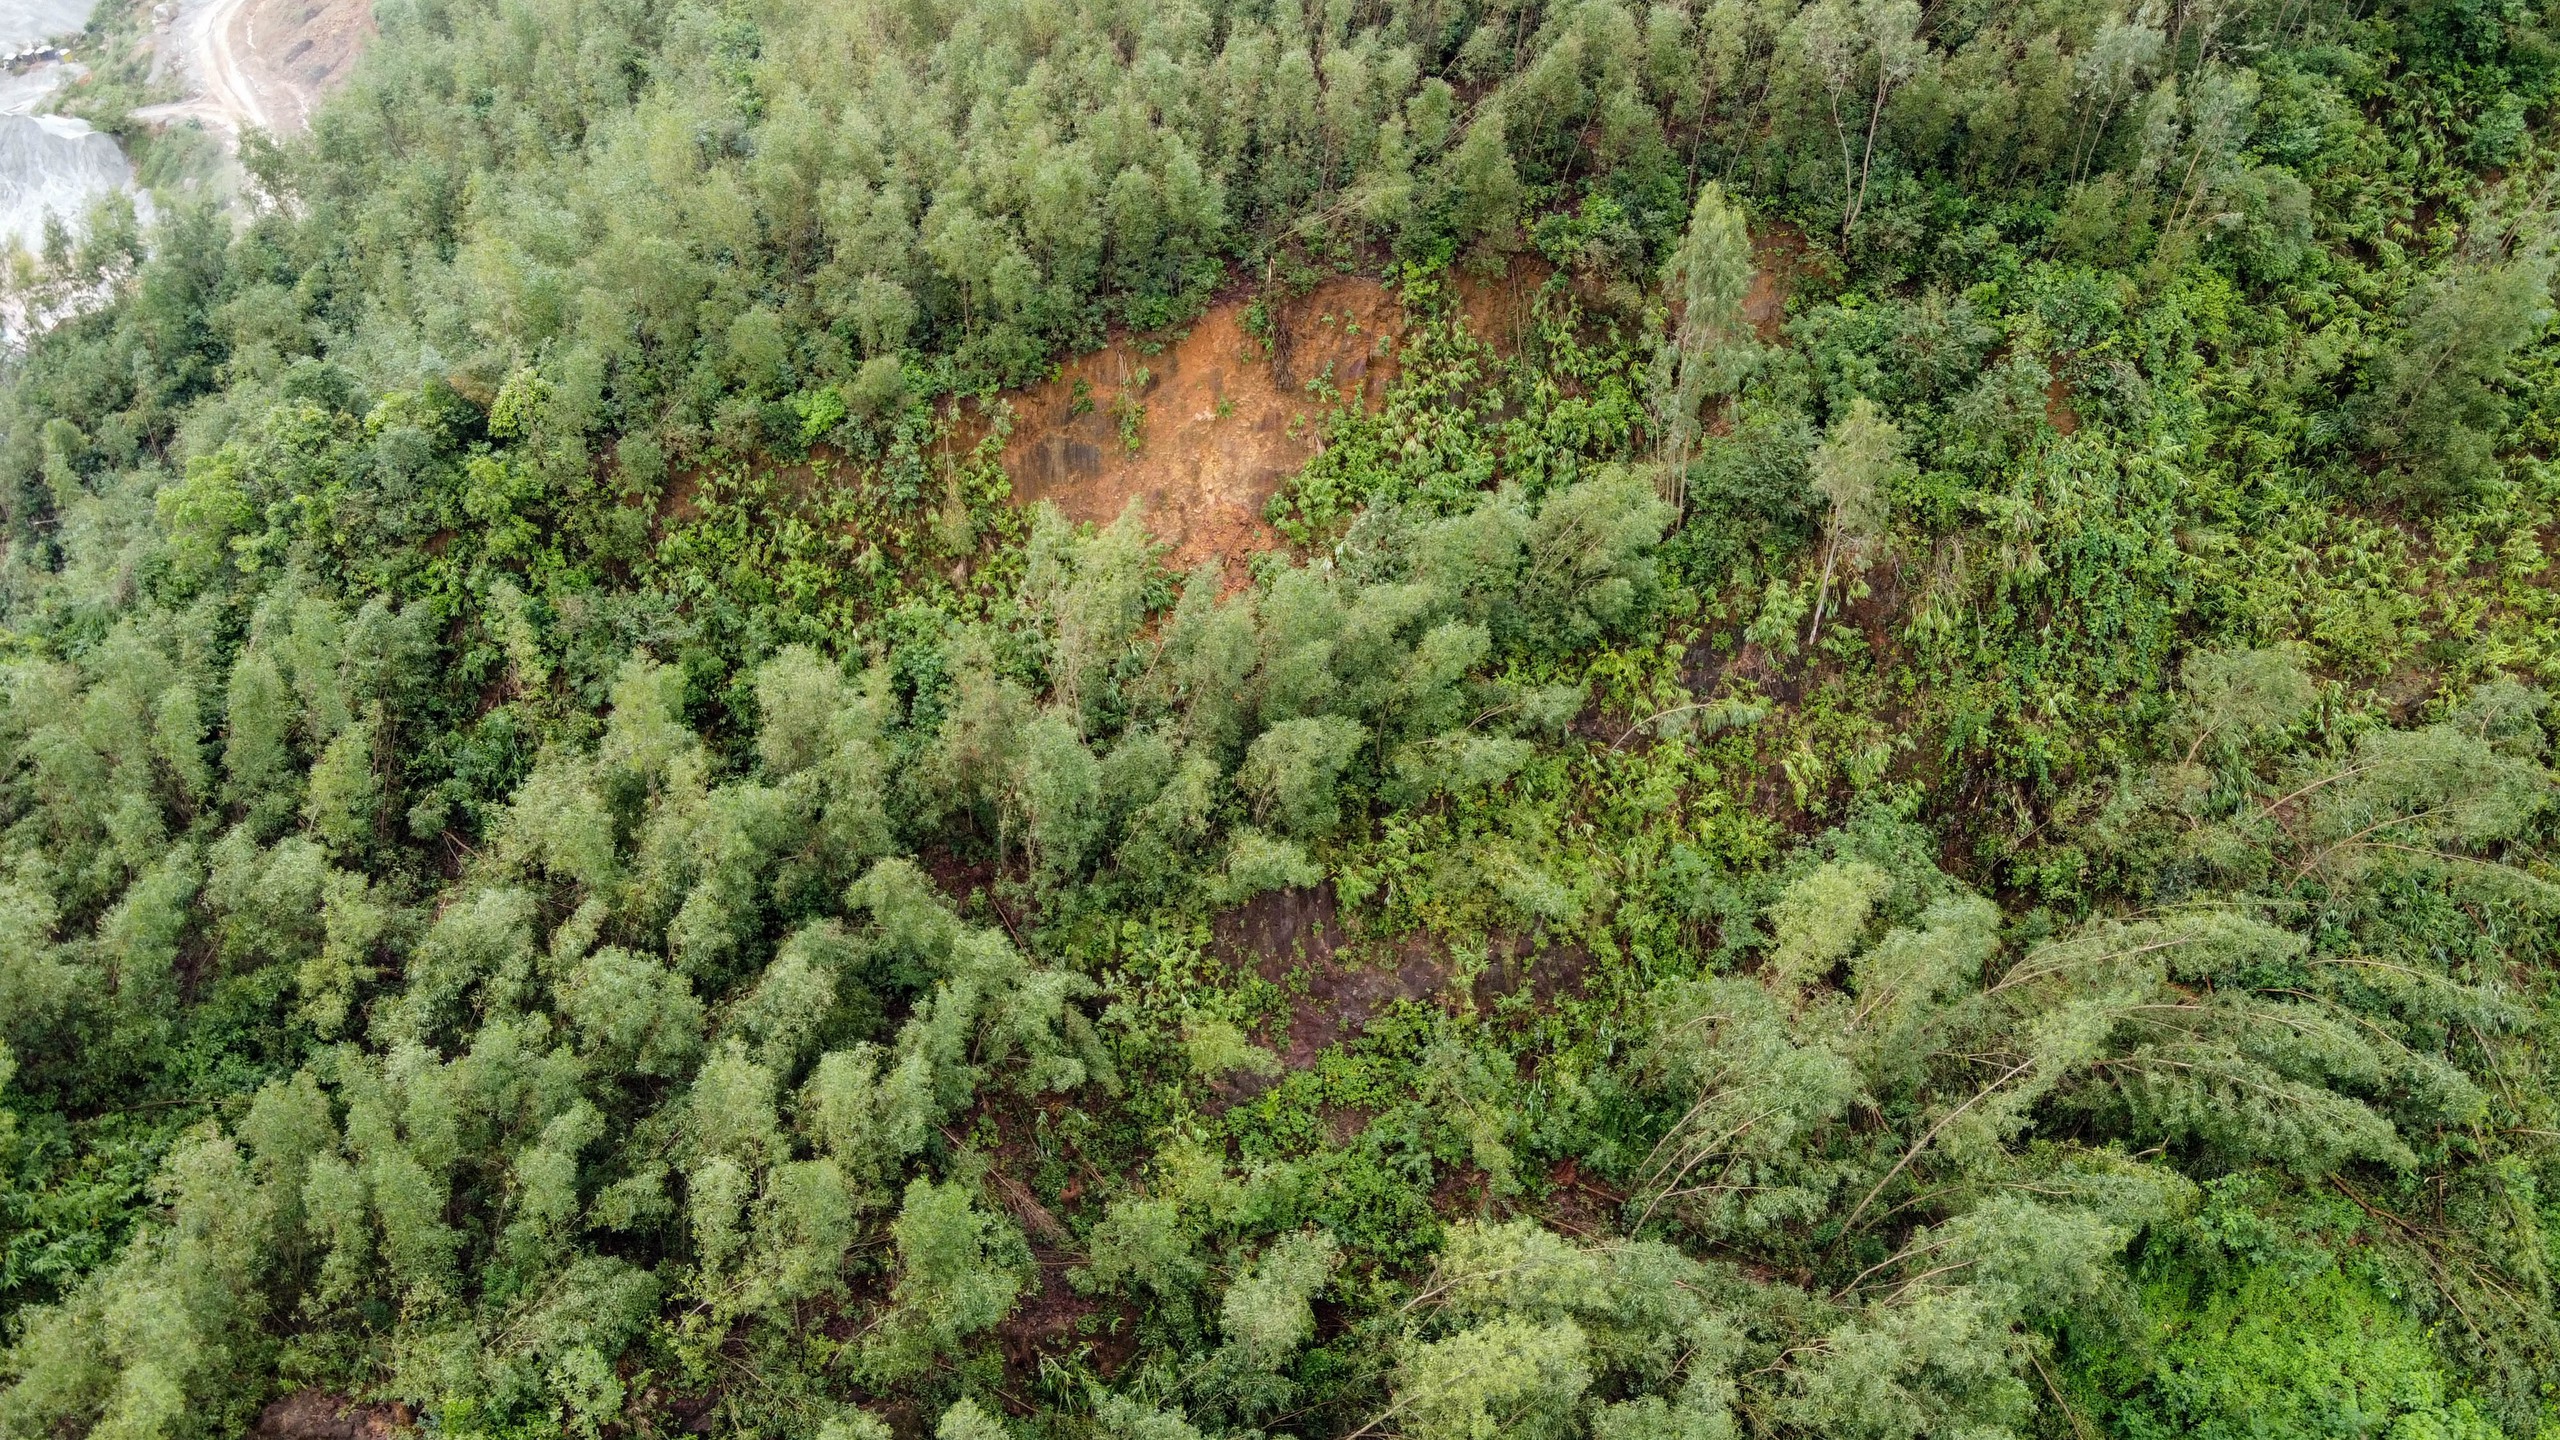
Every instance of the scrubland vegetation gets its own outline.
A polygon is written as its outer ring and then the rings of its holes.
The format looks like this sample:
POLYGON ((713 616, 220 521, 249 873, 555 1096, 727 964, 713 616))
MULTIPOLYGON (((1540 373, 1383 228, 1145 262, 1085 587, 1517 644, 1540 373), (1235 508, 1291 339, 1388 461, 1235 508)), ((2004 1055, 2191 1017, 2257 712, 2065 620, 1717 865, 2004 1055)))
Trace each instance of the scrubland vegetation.
POLYGON ((2560 802, 2555 277, 2560 13, 2529 0, 1660 0, 1210 0, 381 0, 381 40, 304 138, 246 146, 255 203, 65 234, 21 284, 117 296, 31 342, 0 387, 0 1436, 240 1435, 279 1397, 316 1392, 446 1435, 1548 1439, 2560 1435, 2560 802), (1099 529, 1016 506, 982 416, 1064 355, 1251 296, 1252 318, 1336 271, 1382 277, 1408 317, 1383 406, 1309 381, 1325 447, 1271 502, 1285 549, 1173 574, 1138 513, 1099 529), (1463 285, 1523 295, 1525 344, 1470 330, 1463 285))

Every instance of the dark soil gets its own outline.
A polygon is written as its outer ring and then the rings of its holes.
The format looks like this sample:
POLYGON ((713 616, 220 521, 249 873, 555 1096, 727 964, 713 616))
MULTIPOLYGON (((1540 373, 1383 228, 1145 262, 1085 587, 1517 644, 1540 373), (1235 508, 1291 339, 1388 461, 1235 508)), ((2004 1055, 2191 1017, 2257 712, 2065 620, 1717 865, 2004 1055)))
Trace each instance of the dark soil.
POLYGON ((324 1390, 310 1389, 287 1395, 266 1406, 250 1433, 251 1440, 379 1440, 415 1433, 415 1416, 405 1404, 364 1404, 324 1390))

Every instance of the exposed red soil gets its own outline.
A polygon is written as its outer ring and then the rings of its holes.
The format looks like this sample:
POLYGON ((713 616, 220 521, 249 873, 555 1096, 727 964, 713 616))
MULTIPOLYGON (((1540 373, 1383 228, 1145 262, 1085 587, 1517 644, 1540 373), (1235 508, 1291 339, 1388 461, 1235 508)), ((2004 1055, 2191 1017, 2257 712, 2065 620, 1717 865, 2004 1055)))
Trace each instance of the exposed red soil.
POLYGON ((1619 1233, 1618 1217, 1627 1197, 1580 1175, 1577 1162, 1569 1157, 1553 1166, 1546 1177, 1550 1191, 1531 1209, 1546 1226, 1588 1239, 1611 1237, 1619 1233))
POLYGON ((234 140, 251 128, 285 136, 307 130, 312 113, 326 93, 346 79, 364 48, 378 32, 371 0, 188 0, 173 13, 165 4, 155 10, 156 75, 183 62, 194 91, 185 99, 136 109, 132 118, 147 125, 172 125, 191 120, 209 125, 234 140))
POLYGON ((1039 1289, 1020 1300, 995 1331, 1009 1378, 1025 1390, 1039 1378, 1042 1359, 1073 1355, 1080 1350, 1104 1380, 1112 1379, 1136 1354, 1135 1309, 1125 1301, 1088 1296, 1076 1291, 1066 1277, 1082 1258, 1035 1242, 1033 1249, 1040 1276, 1039 1289))
POLYGON ((2069 436, 2079 428, 2080 420, 2073 405, 2073 390, 2068 380, 2057 373, 2050 379, 2046 389, 2046 415, 2049 423, 2058 434, 2069 436))
MULTIPOLYGON (((1487 963, 1463 999, 1452 988, 1453 968, 1446 943, 1437 935, 1418 931, 1389 946, 1354 944, 1345 937, 1334 890, 1330 885, 1268 892, 1213 919, 1213 950, 1231 965, 1252 970, 1290 993, 1288 1013, 1262 1037, 1289 1070, 1308 1069, 1331 1046, 1364 1033, 1372 1022, 1404 1000, 1490 1009, 1514 997, 1525 997, 1531 1014, 1586 995, 1594 962, 1590 951, 1576 942, 1553 944, 1531 935, 1495 935, 1487 941, 1487 963)), ((1216 1088, 1225 1103, 1249 1101, 1274 1081, 1241 1071, 1222 1080, 1216 1088)), ((1366 1115, 1336 1116, 1337 1141, 1365 1126, 1366 1115)))
POLYGON ((1319 1108, 1319 1117, 1328 1143, 1338 1148, 1348 1145, 1366 1130, 1375 1118, 1374 1110, 1364 1107, 1327 1104, 1319 1108))
MULTIPOLYGON (((996 885, 1003 876, 991 858, 963 859, 948 847, 934 846, 919 852, 915 858, 958 916, 976 923, 997 922, 1011 934, 1017 929, 1015 919, 996 898, 996 885)), ((1015 933, 1017 945, 1022 937, 1015 933)))
MULTIPOLYGON (((1263 516, 1272 496, 1320 450, 1325 414, 1344 400, 1378 408, 1398 374, 1396 347, 1410 324, 1403 306, 1382 282, 1366 276, 1332 275, 1291 299, 1236 290, 1178 331, 1118 336, 1102 349, 1064 361, 1047 382, 957 406, 939 452, 954 460, 974 449, 993 429, 998 406, 1010 410, 1011 424, 999 457, 1021 505, 1046 501, 1079 522, 1109 524, 1133 502, 1178 571, 1216 559, 1233 585, 1243 582, 1245 559, 1283 543, 1263 516)), ((1554 272, 1543 260, 1523 254, 1497 275, 1459 274, 1451 289, 1468 331, 1503 355, 1517 355, 1531 338, 1539 294, 1554 272)), ((1764 339, 1780 338, 1787 291, 1807 252, 1803 236, 1782 225, 1762 235, 1746 313, 1764 339)), ((786 491, 827 485, 835 476, 836 456, 819 446, 805 463, 775 467, 786 491)), ((698 472, 671 475, 658 504, 662 525, 692 517, 698 472)))
POLYGON ((326 92, 347 77, 360 53, 378 32, 369 0, 249 0, 236 22, 238 43, 246 63, 241 67, 269 110, 274 127, 285 134, 307 129, 310 115, 326 92))
MULTIPOLYGON (((1380 281, 1364 276, 1334 275, 1293 299, 1264 300, 1265 334, 1247 330, 1257 295, 1242 291, 1215 302, 1188 327, 1166 334, 1119 337, 1098 351, 1065 361, 1050 381, 1002 396, 1014 419, 1001 459, 1020 503, 1051 502, 1072 520, 1108 524, 1134 500, 1177 569, 1215 558, 1239 581, 1244 558, 1282 543, 1263 517, 1270 497, 1320 449, 1322 418, 1333 403, 1320 390, 1376 408, 1396 378, 1395 344, 1408 326, 1404 308, 1380 281), (1142 417, 1123 434, 1131 405, 1143 407, 1142 417)), ((1502 354, 1516 353, 1529 334, 1536 292, 1550 270, 1525 256, 1498 277, 1462 276, 1454 288, 1467 327, 1502 354)), ((950 449, 964 452, 988 432, 989 418, 973 409, 956 418, 950 449)))
POLYGON ((1307 993, 1294 999, 1279 1058, 1291 1068, 1309 1068, 1326 1048, 1365 1032, 1368 1023, 1401 1000, 1426 998, 1436 993, 1447 978, 1444 966, 1429 960, 1409 959, 1392 969, 1361 969, 1332 964, 1310 971, 1307 993))
POLYGON ((1487 942, 1487 965, 1475 980, 1471 991, 1477 1007, 1488 1010, 1504 999, 1526 991, 1535 1010, 1548 1010, 1564 999, 1580 999, 1586 993, 1593 957, 1587 948, 1575 942, 1549 946, 1531 936, 1497 935, 1487 942))
POLYGON ((1537 297, 1554 268, 1536 255, 1513 256, 1503 274, 1487 275, 1468 271, 1460 274, 1454 286, 1459 308, 1470 331, 1505 356, 1516 355, 1527 346, 1534 324, 1537 297))
MULTIPOLYGON (((1326 379, 1344 395, 1374 405, 1392 379, 1391 339, 1401 328, 1401 309, 1376 280, 1337 275, 1295 300, 1270 306, 1269 344, 1244 328, 1253 297, 1241 294, 1214 304, 1185 330, 1168 337, 1121 337, 1103 349, 1065 362, 1051 381, 1005 396, 1014 424, 1001 458, 1022 504, 1049 501, 1074 520, 1108 524, 1135 500, 1150 532, 1172 547, 1171 562, 1184 569, 1207 559, 1234 562, 1281 543, 1262 516, 1269 499, 1315 452, 1326 401, 1308 390, 1309 380, 1326 379), (1135 449, 1123 438, 1124 417, 1132 405, 1144 408, 1133 428, 1135 449)), ((985 433, 987 420, 972 413, 955 426, 954 448, 965 451, 985 433)))
POLYGON ((1338 899, 1330 883, 1312 889, 1290 888, 1266 892, 1212 919, 1212 944, 1218 954, 1232 964, 1267 969, 1275 965, 1282 974, 1299 962, 1322 968, 1347 942, 1339 921, 1338 899))
POLYGON ((1009 1380, 1001 1394, 1017 1415, 1030 1413, 1013 1398, 1038 1383, 1044 1361, 1081 1353, 1106 1380, 1134 1357, 1136 1312, 1127 1302, 1107 1296, 1089 1296, 1075 1289, 1069 1276, 1086 1259, 1072 1233, 1026 1178, 1040 1170, 1048 1144, 1074 1171, 1054 1196, 1057 1207, 1070 1207, 1085 1193, 1088 1180, 1105 1187, 1112 1184, 1071 1141, 1058 1137, 1058 1119, 1071 1102, 1060 1096, 1027 1103, 1019 1096, 982 1096, 966 1122, 943 1133, 958 1148, 964 1134, 995 1136, 982 1182, 986 1196, 1013 1218, 1024 1234, 1038 1271, 1036 1282, 995 1330, 1009 1380))
POLYGON ((1433 1188, 1429 1202, 1436 1215, 1452 1220, 1485 1216, 1491 1208, 1492 1194, 1489 1174, 1473 1164, 1460 1164, 1450 1168, 1433 1188))
POLYGON ((1764 344, 1782 341, 1786 318, 1785 301, 1808 248, 1806 238, 1796 227, 1780 223, 1772 225, 1754 238, 1754 272, 1743 306, 1744 316, 1764 344))

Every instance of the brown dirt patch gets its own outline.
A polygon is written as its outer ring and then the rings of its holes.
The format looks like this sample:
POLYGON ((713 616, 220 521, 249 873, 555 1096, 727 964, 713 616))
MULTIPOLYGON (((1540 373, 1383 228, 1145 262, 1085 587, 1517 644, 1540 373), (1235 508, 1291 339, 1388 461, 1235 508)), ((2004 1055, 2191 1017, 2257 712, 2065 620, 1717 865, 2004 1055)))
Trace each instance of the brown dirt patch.
POLYGON ((1085 1259, 1072 1232, 1058 1215, 1086 1194, 1087 1179, 1110 1184, 1071 1142, 1063 1142, 1060 1157, 1076 1169, 1055 1194, 1055 1210, 1023 1178, 1043 1164, 1042 1145, 1033 1137, 1046 1124, 1050 1134, 1070 1102, 1054 1097, 1027 1107, 1019 1097, 981 1097, 969 1122, 943 1134, 957 1145, 960 1133, 992 1129, 996 1138, 982 1182, 986 1194, 1021 1227, 1037 1268, 1037 1281, 995 1330, 1012 1394, 1026 1394, 1038 1382, 1045 1361, 1079 1354, 1108 1380, 1136 1355, 1135 1309, 1123 1300, 1078 1292, 1069 1276, 1085 1259))
POLYGON ((1307 1068, 1329 1046, 1364 1033, 1369 1022, 1401 1000, 1426 998, 1438 992, 1446 978, 1445 966, 1431 960, 1409 959, 1391 969, 1372 969, 1327 965, 1310 971, 1308 990, 1294 1001, 1280 1058, 1291 1068, 1307 1068))
MULTIPOLYGON (((1326 379, 1344 395, 1375 405, 1392 379, 1391 341, 1401 329, 1401 309, 1375 279, 1336 276, 1293 301, 1272 306, 1269 344, 1244 328, 1253 297, 1241 294, 1216 303, 1186 330, 1169 337, 1122 337, 1099 351, 1066 361, 1051 381, 1003 397, 1013 410, 1013 429, 1001 457, 1021 503, 1050 502, 1073 520, 1107 524, 1136 501, 1152 534, 1172 547, 1172 563, 1183 569, 1209 559, 1236 562, 1281 543, 1262 516, 1271 495, 1315 453, 1326 401, 1307 389, 1309 380, 1326 379), (1122 417, 1130 405, 1143 407, 1133 450, 1124 438, 1122 417)), ((985 433, 986 420, 971 414, 955 427, 954 448, 963 452, 985 433)))
POLYGON ((1744 316, 1764 344, 1781 342, 1786 319, 1786 298, 1800 270, 1808 247, 1804 234, 1794 226, 1781 223, 1770 226, 1754 238, 1754 273, 1743 304, 1744 316))
POLYGON ((248 0, 234 23, 233 52, 276 130, 289 134, 307 129, 309 118, 325 93, 346 78, 363 49, 377 33, 371 0, 248 0))
POLYGON ((1491 1212, 1493 1195, 1488 1173, 1471 1163, 1450 1167, 1434 1186, 1430 1199, 1431 1209, 1444 1219, 1482 1218, 1491 1212))
POLYGON ((981 923, 994 918, 1010 932, 1015 924, 1009 912, 1003 911, 993 896, 1002 874, 991 858, 964 858, 946 846, 932 846, 918 852, 915 859, 958 916, 981 923))
POLYGON ((2049 423, 2057 433, 2067 436, 2076 432, 2081 422, 2073 405, 2073 390, 2068 380, 2057 373, 2050 379, 2046 388, 2046 415, 2049 423))
POLYGON ((1561 1000, 1582 998, 1587 990, 1594 956, 1578 942, 1550 946, 1531 936, 1497 935, 1487 943, 1487 965, 1474 981, 1472 995, 1479 1008, 1490 1009, 1505 998, 1526 992, 1534 1010, 1552 1010, 1561 1000))
POLYGON ((1577 1161, 1568 1157, 1552 1167, 1547 1176, 1548 1192, 1531 1210, 1547 1226, 1587 1240, 1612 1238, 1620 1233, 1619 1219, 1627 1196, 1581 1175, 1577 1161))
POLYGON ((1458 306, 1470 331, 1502 354, 1515 355, 1525 348, 1534 328, 1537 297, 1554 268, 1539 256, 1514 256, 1504 274, 1486 275, 1468 271, 1461 273, 1455 285, 1458 306))
MULTIPOLYGON (((1394 347, 1407 325, 1401 304, 1375 278, 1335 274, 1295 298, 1267 301, 1267 337, 1245 328, 1258 296, 1243 290, 1218 300, 1185 329, 1164 334, 1118 337, 1101 350, 1065 361, 1050 381, 1002 396, 1014 419, 1001 459, 1021 504, 1048 501, 1073 520, 1108 524, 1134 500, 1177 569, 1218 559, 1237 582, 1244 558, 1282 543, 1262 516, 1270 497, 1318 451, 1328 401, 1311 383, 1375 409, 1396 377, 1394 347), (1133 450, 1122 432, 1127 405, 1143 406, 1133 450)), ((1499 276, 1461 276, 1453 288, 1468 327, 1502 353, 1517 353, 1533 322, 1535 296, 1550 270, 1525 256, 1499 276)), ((956 418, 947 449, 963 454, 988 432, 989 419, 972 408, 956 418)))
POLYGON ((382 1440, 415 1432, 414 1415, 405 1404, 362 1404, 322 1389, 299 1391, 270 1403, 261 1413, 250 1433, 252 1440, 382 1440))
POLYGON ((1113 1378, 1136 1355, 1135 1310, 1128 1302, 1087 1296, 1076 1291, 1066 1277, 1082 1259, 1066 1251, 1036 1244, 1032 1245, 1041 1276, 1038 1289, 1021 1300, 995 1331, 1013 1391, 1025 1391, 1040 1377, 1042 1360, 1081 1354, 1105 1380, 1113 1378))
MULTIPOLYGON (((1327 1048, 1364 1033, 1372 1021, 1404 1000, 1440 1000, 1449 1004, 1452 969, 1445 942, 1420 931, 1386 947, 1352 943, 1345 936, 1334 889, 1329 883, 1315 888, 1274 890, 1213 918, 1212 950, 1232 966, 1249 969, 1289 992, 1289 1010, 1260 1037, 1291 1071, 1311 1067, 1327 1048)), ((1587 993, 1595 958, 1580 943, 1554 943, 1529 935, 1496 935, 1487 942, 1488 964, 1474 979, 1469 996, 1480 1009, 1490 1009, 1510 997, 1526 996, 1530 1013, 1544 1012, 1587 993)), ((1237 1071, 1216 1086, 1219 1099, 1228 1104, 1246 1102, 1274 1083, 1272 1078, 1237 1071)), ((1367 1117, 1358 1116, 1348 1130, 1355 1134, 1367 1117)))
POLYGON ((1211 924, 1214 951, 1231 964, 1256 968, 1275 979, 1297 965, 1325 966, 1347 942, 1339 921, 1338 898, 1330 882, 1311 889, 1291 888, 1265 892, 1242 905, 1215 916, 1211 924))
MULTIPOLYGON (((1436 995, 1447 979, 1447 964, 1427 947, 1405 946, 1392 965, 1362 965, 1360 953, 1347 947, 1339 921, 1336 895, 1329 883, 1313 889, 1271 891, 1213 921, 1214 945, 1220 954, 1293 991, 1287 1020, 1275 1026, 1266 1040, 1290 1069, 1307 1069, 1329 1046, 1364 1032, 1369 1022, 1400 1001, 1436 995)), ((1247 1099, 1269 1082, 1239 1075, 1236 1099, 1247 1099)))

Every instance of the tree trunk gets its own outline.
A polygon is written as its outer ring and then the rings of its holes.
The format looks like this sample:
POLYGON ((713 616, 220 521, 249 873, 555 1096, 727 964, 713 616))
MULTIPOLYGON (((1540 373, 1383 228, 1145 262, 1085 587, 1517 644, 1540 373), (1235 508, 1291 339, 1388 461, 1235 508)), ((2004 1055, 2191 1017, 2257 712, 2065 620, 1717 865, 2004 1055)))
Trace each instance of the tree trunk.
POLYGON ((1871 108, 1870 123, 1866 133, 1864 150, 1857 178, 1854 196, 1844 219, 1842 238, 1846 241, 1863 207, 1863 200, 1871 171, 1875 137, 1879 126, 1882 107, 1889 95, 1890 81, 1885 71, 1883 57, 1879 55, 1879 78, 1877 92, 1871 108))
POLYGON ((1809 649, 1818 638, 1828 586, 1836 560, 1838 540, 1838 529, 1835 523, 1826 547, 1826 558, 1805 644, 1809 649))

